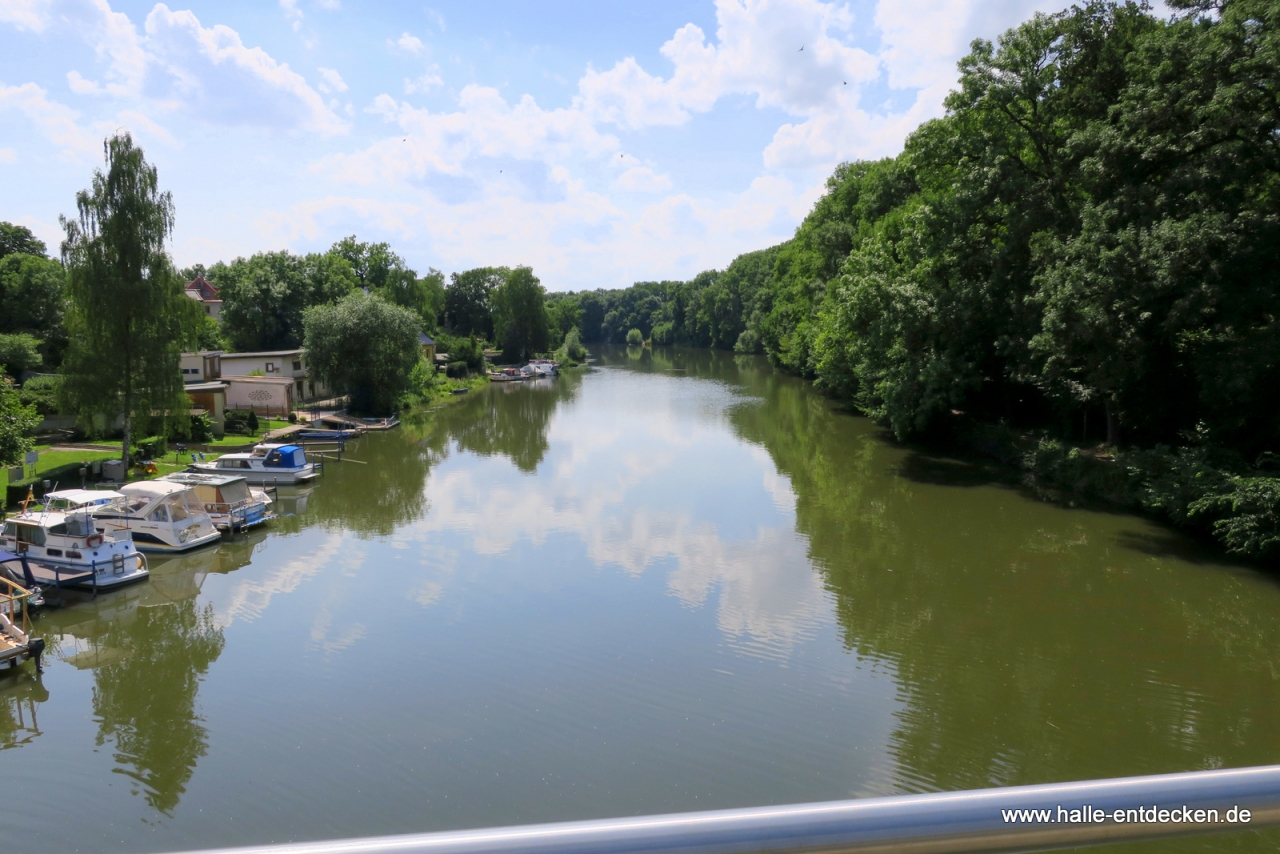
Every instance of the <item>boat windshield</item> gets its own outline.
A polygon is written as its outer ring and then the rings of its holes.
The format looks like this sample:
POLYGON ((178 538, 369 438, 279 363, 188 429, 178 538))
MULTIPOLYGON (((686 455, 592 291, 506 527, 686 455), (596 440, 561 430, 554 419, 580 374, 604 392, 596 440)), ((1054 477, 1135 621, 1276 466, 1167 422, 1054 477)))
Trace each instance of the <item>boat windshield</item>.
POLYGON ((186 492, 169 495, 165 500, 165 506, 167 506, 174 522, 184 521, 193 515, 185 500, 186 492))
POLYGON ((96 533, 92 520, 87 513, 80 513, 67 516, 64 523, 67 535, 74 537, 86 537, 96 533))

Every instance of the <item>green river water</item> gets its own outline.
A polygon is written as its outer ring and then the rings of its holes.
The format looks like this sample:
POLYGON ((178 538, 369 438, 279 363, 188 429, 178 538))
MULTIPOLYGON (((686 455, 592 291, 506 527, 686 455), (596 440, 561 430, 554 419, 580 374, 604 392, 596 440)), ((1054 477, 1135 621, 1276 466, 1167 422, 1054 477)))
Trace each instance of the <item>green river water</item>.
MULTIPOLYGON (((615 349, 592 367, 551 381, 494 386, 355 443, 329 469, 314 489, 283 496, 284 516, 268 528, 176 560, 153 559, 150 582, 42 615, 36 629, 50 644, 45 673, 0 674, 0 774, 12 791, 0 828, 5 852, 144 852, 732 807, 1280 763, 1280 587, 1274 577, 1224 560, 1143 519, 1037 502, 997 472, 893 445, 873 423, 841 412, 801 381, 774 373, 762 359, 701 351, 615 349)), ((1252 832, 1111 851, 1276 851, 1280 835, 1252 832)))

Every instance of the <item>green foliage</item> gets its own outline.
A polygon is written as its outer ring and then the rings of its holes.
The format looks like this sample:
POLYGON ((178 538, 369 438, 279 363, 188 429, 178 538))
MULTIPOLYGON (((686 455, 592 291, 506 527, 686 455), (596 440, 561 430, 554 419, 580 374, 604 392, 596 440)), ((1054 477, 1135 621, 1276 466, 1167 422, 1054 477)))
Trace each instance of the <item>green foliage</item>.
POLYGON ((477 336, 483 339, 492 339, 494 335, 494 322, 491 302, 493 293, 506 279, 509 272, 506 268, 493 268, 485 267, 452 274, 450 283, 444 294, 445 324, 456 335, 477 336))
POLYGON ((669 345, 675 343, 675 327, 673 321, 665 321, 654 326, 651 332, 651 342, 656 345, 669 345))
POLYGON ((334 305, 316 305, 305 313, 305 345, 312 370, 330 386, 350 395, 352 410, 372 414, 389 414, 408 387, 410 376, 422 356, 417 338, 421 321, 415 312, 356 291, 334 305))
POLYGON ((460 360, 455 360, 448 363, 446 367, 446 376, 456 379, 465 379, 469 373, 468 364, 460 360))
POLYGON ((40 375, 27 380, 18 392, 20 400, 23 404, 35 406, 38 413, 44 416, 60 413, 59 401, 64 377, 57 375, 40 375))
POLYGON ((553 342, 557 347, 562 343, 565 337, 571 330, 580 326, 582 318, 582 310, 577 299, 573 296, 560 293, 547 295, 547 310, 553 342))
POLYGON ((248 413, 247 422, 250 433, 256 435, 260 428, 260 424, 259 419, 255 411, 251 409, 248 413))
POLYGON ((224 413, 224 433, 235 435, 255 435, 255 430, 250 425, 250 411, 234 410, 229 410, 224 413))
POLYGON ((133 421, 162 411, 167 417, 185 420, 188 404, 178 367, 180 350, 194 305, 183 293, 183 284, 164 249, 173 227, 174 211, 171 194, 159 190, 156 172, 127 133, 110 138, 105 145, 106 171, 95 170, 91 189, 77 193, 78 220, 60 219, 67 236, 62 248, 67 271, 67 325, 70 341, 63 366, 66 379, 62 390, 69 407, 87 419, 96 415, 111 420, 123 412, 126 464, 133 421))
POLYGON ((644 342, 644 337, 640 330, 636 328, 632 328, 627 332, 625 340, 628 345, 635 346, 642 345, 644 342))
POLYGON ((568 367, 572 367, 584 362, 588 354, 586 347, 581 343, 579 329, 573 328, 567 332, 561 345, 555 354, 556 361, 568 367))
POLYGON ((23 372, 37 368, 43 360, 38 348, 42 342, 33 335, 26 333, 0 334, 0 370, 18 379, 23 372))
POLYGON ((64 324, 65 305, 64 301, 65 273, 61 263, 35 254, 12 253, 0 258, 0 334, 29 333, 43 340, 42 351, 50 364, 59 364, 67 344, 67 336, 64 324))
POLYGON ((23 454, 35 446, 31 434, 38 426, 42 419, 34 406, 22 404, 16 390, 8 379, 0 376, 0 465, 8 465, 20 461, 23 454))
POLYGON ((295 349, 301 345, 304 337, 303 316, 308 307, 333 303, 358 289, 358 279, 348 260, 335 253, 298 256, 284 251, 256 254, 248 259, 238 258, 229 265, 219 262, 210 269, 207 277, 218 287, 223 303, 221 314, 223 332, 234 350, 245 352, 295 349))
POLYGON ((1204 496, 1190 505, 1192 515, 1206 514, 1218 517, 1213 522, 1213 533, 1233 553, 1254 557, 1270 557, 1280 553, 1280 478, 1268 477, 1236 477, 1231 479, 1228 492, 1204 496))
POLYGON ((504 359, 509 362, 522 361, 548 349, 550 342, 550 326, 544 290, 530 267, 518 267, 509 271, 501 285, 492 292, 493 319, 495 340, 502 349, 504 359))
POLYGON ((335 243, 330 251, 331 255, 345 260, 350 266, 362 288, 395 304, 410 309, 418 315, 423 329, 435 330, 444 308, 443 273, 433 269, 422 279, 385 243, 372 244, 358 241, 353 234, 335 243))
POLYGON ((22 254, 43 257, 47 251, 46 245, 40 240, 27 228, 7 222, 0 222, 0 259, 13 254, 22 254))
POLYGON ((485 368, 485 359, 482 345, 474 336, 451 339, 447 351, 451 362, 461 362, 472 372, 483 372, 485 368))
POLYGON ((218 321, 207 315, 198 315, 188 328, 188 333, 185 345, 189 350, 198 352, 203 351, 226 350, 231 349, 231 345, 225 334, 222 326, 218 321))

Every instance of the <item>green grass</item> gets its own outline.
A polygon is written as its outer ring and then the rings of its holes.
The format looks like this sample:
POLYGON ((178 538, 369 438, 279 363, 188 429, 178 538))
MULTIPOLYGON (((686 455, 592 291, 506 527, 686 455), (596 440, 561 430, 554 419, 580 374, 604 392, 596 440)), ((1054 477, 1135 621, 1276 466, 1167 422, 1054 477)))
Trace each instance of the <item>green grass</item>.
MULTIPOLYGON (((105 460, 119 457, 119 453, 115 451, 88 450, 80 451, 46 451, 39 451, 39 458, 35 468, 36 476, 14 481, 15 484, 26 483, 42 479, 44 474, 60 467, 82 462, 91 462, 95 460, 105 460)), ((10 484, 7 468, 0 470, 0 491, 10 484)), ((79 480, 77 475, 75 486, 79 486, 79 480)))

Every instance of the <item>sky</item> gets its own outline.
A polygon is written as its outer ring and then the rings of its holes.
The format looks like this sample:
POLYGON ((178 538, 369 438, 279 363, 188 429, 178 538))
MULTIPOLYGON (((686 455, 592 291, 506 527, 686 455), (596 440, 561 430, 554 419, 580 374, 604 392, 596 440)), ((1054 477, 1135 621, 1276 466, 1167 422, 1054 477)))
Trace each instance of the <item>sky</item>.
POLYGON ((974 38, 993 38, 1037 12, 1059 11, 1066 0, 644 0, 491 0, 357 3, 351 0, 213 0, 173 5, 127 0, 0 0, 0 219, 27 226, 57 254, 60 215, 74 216, 76 192, 89 186, 107 135, 127 129, 144 149, 177 209, 171 251, 177 265, 210 264, 263 251, 321 252, 346 235, 388 243, 416 270, 529 265, 549 291, 625 287, 637 281, 686 278, 790 238, 839 162, 895 155, 918 124, 943 114, 942 100, 957 81, 956 63, 974 38))

